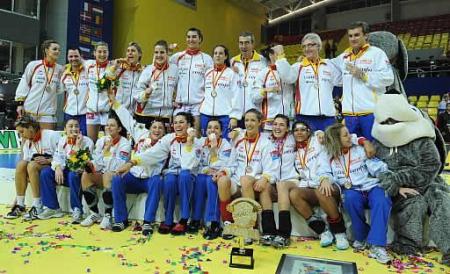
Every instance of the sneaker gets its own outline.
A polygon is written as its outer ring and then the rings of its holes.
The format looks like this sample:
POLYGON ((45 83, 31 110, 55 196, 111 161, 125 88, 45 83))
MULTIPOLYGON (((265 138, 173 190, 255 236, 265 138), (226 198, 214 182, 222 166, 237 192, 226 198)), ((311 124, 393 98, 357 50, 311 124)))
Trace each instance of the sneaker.
POLYGON ((275 237, 274 235, 266 234, 267 235, 262 235, 260 238, 260 244, 264 246, 271 246, 272 244, 272 242, 275 237))
POLYGON ((24 215, 23 216, 24 220, 29 221, 35 220, 38 219, 38 215, 42 213, 43 212, 43 208, 42 207, 38 207, 32 206, 28 212, 24 215))
POLYGON ((330 246, 333 242, 334 238, 333 239, 333 235, 329 230, 325 230, 324 232, 320 234, 320 246, 322 247, 326 247, 330 246))
POLYGON ((389 263, 392 259, 384 247, 380 246, 372 246, 370 249, 369 257, 372 258, 376 259, 379 263, 385 264, 389 263))
POLYGON ((184 235, 186 233, 187 229, 187 224, 183 224, 179 223, 175 225, 172 229, 170 233, 173 235, 184 235))
POLYGON ((16 205, 13 206, 10 212, 8 212, 4 218, 9 219, 14 219, 18 218, 23 215, 26 211, 25 207, 16 204, 16 205))
POLYGON ((219 226, 214 228, 208 227, 206 230, 203 235, 203 238, 207 240, 213 240, 217 238, 221 235, 222 231, 222 228, 219 226))
POLYGON ((83 220, 80 224, 81 226, 86 227, 92 226, 95 223, 99 223, 101 220, 101 216, 97 213, 91 213, 90 215, 83 220))
POLYGON ((251 238, 245 238, 244 241, 244 245, 246 246, 254 244, 253 243, 253 239, 251 238))
POLYGON ((125 222, 119 222, 115 223, 111 226, 111 230, 114 232, 119 232, 123 231, 127 226, 128 228, 128 221, 123 221, 125 222))
POLYGON ((197 234, 200 228, 200 221, 192 221, 188 224, 187 228, 187 232, 190 234, 197 234))
MULTIPOLYGON (((230 240, 234 238, 236 236, 229 234, 222 234, 222 238, 225 240, 230 240)), ((223 222, 224 226, 225 227, 232 224, 230 221, 225 221, 223 222)))
POLYGON ((367 246, 365 241, 362 242, 355 240, 352 245, 353 248, 358 251, 362 251, 366 249, 367 246))
POLYGON ((173 225, 168 225, 163 222, 161 223, 160 224, 160 225, 158 229, 158 232, 161 234, 169 234, 171 232, 173 225))
POLYGON ((290 239, 279 235, 276 235, 272 241, 272 246, 276 248, 284 248, 290 245, 290 239))
POLYGON ((345 233, 337 233, 336 235, 335 233, 336 247, 337 249, 341 250, 345 250, 349 248, 349 243, 347 239, 347 237, 345 233))
POLYGON ((144 223, 142 227, 142 233, 144 236, 148 236, 154 233, 153 229, 152 224, 148 223, 144 223))
POLYGON ((110 214, 108 213, 106 213, 103 217, 100 223, 100 227, 101 229, 110 230, 112 226, 112 218, 110 214))
POLYGON ((63 217, 64 213, 62 212, 60 208, 56 209, 45 208, 37 217, 39 218, 37 219, 45 220, 53 218, 59 218, 63 217))
POLYGON ((80 224, 82 220, 82 211, 78 208, 74 208, 72 212, 72 224, 80 224))

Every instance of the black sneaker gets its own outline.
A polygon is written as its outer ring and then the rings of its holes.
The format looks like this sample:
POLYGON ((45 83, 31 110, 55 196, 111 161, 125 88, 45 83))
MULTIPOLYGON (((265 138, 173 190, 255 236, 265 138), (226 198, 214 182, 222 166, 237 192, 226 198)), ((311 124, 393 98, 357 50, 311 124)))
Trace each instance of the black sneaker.
POLYGON ((41 206, 41 208, 33 206, 32 206, 29 211, 25 214, 23 216, 24 220, 29 221, 35 220, 38 219, 38 215, 42 213, 43 212, 43 208, 41 206))
POLYGON ((271 246, 273 241, 275 237, 274 235, 266 234, 267 235, 262 235, 260 238, 260 244, 264 245, 265 246, 271 246))
POLYGON ((191 221, 188 225, 187 229, 187 233, 192 234, 197 234, 200 228, 200 221, 191 221))
POLYGON ((217 238, 221 235, 222 231, 221 227, 217 227, 213 228, 212 227, 208 227, 204 233, 203 236, 204 239, 209 240, 213 240, 217 238))
POLYGON ((124 222, 119 222, 115 223, 112 225, 111 230, 114 232, 119 232, 123 231, 127 226, 128 228, 128 222, 126 221, 124 222))
POLYGON ((276 248, 284 248, 290 245, 290 239, 279 235, 277 235, 277 237, 276 235, 272 241, 272 246, 276 248))
MULTIPOLYGON (((232 240, 235 236, 231 234, 222 234, 222 238, 225 240, 232 240)), ((232 223, 228 221, 225 221, 223 222, 224 226, 225 227, 232 224, 232 223)))
POLYGON ((25 207, 16 204, 16 205, 13 206, 11 210, 4 218, 9 219, 14 219, 18 218, 23 215, 26 211, 25 207))
POLYGON ((153 234, 154 230, 153 229, 152 224, 148 223, 144 223, 142 227, 142 234, 145 236, 149 236, 147 235, 153 234))

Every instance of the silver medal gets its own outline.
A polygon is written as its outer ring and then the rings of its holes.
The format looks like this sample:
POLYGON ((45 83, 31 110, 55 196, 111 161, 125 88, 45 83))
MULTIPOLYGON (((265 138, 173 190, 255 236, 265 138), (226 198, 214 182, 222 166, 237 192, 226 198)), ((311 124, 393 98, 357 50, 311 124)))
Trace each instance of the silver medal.
POLYGON ((246 87, 248 86, 248 83, 245 79, 243 82, 243 86, 246 87))
POLYGON ((215 89, 211 92, 211 95, 214 99, 217 95, 217 91, 216 93, 215 89))
POLYGON ((246 174, 252 173, 253 170, 251 166, 247 166, 245 170, 246 174))
POLYGON ((48 85, 45 87, 45 91, 50 93, 52 90, 50 85, 48 85))
POLYGON ((344 187, 347 189, 349 189, 353 186, 352 185, 351 181, 347 181, 344 183, 344 187))
POLYGON ((79 94, 79 90, 76 88, 75 87, 73 91, 75 95, 78 95, 79 94))

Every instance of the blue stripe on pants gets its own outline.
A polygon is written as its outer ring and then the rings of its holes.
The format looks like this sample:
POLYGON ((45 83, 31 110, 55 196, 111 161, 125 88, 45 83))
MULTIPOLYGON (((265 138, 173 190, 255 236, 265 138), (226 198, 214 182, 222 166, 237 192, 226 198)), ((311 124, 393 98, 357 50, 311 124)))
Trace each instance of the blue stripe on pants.
MULTIPOLYGON (((60 207, 57 197, 56 189, 55 172, 51 167, 44 167, 40 172, 40 188, 42 199, 43 205, 51 209, 59 209, 60 207)), ((79 175, 75 172, 69 171, 68 169, 64 169, 63 173, 64 175, 64 181, 63 185, 69 187, 70 191, 70 201, 72 209, 78 208, 82 211, 81 194, 81 179, 79 175)))
POLYGON ((344 207, 348 214, 350 215, 352 224, 352 230, 355 240, 362 241, 367 241, 370 245, 385 246, 387 242, 387 234, 388 224, 392 203, 390 198, 381 187, 376 186, 369 191, 363 192, 351 189, 343 191, 344 199, 344 207), (365 212, 365 208, 370 208, 370 216, 371 224, 370 226, 366 223, 365 212))
POLYGON ((206 223, 214 221, 219 222, 220 222, 220 208, 217 182, 212 181, 212 176, 207 176, 206 182, 207 190, 207 196, 206 211, 205 216, 206 214, 205 221, 206 223))

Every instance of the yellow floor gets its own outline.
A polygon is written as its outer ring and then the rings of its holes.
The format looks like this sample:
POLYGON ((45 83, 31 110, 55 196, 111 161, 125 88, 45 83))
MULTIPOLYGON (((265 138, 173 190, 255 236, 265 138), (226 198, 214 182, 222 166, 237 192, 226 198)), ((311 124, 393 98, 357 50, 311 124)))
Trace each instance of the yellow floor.
MULTIPOLYGON (((139 232, 133 232, 131 228, 121 233, 100 230, 97 226, 88 229, 68 223, 69 217, 44 221, 24 222, 20 220, 6 220, 1 215, 6 213, 6 206, 0 206, 0 274, 6 273, 10 274, 39 273, 51 274, 88 273, 248 273, 275 273, 280 258, 283 253, 357 262, 359 273, 450 273, 450 268, 445 268, 436 262, 442 257, 439 253, 435 252, 429 254, 424 258, 425 262, 419 263, 415 269, 398 272, 395 268, 382 265, 369 258, 364 254, 351 251, 338 251, 332 248, 320 248, 317 240, 295 239, 290 248, 281 250, 253 245, 256 261, 254 271, 228 268, 229 255, 233 242, 220 240, 206 241, 199 235, 175 237, 167 235, 154 234, 151 238, 143 238, 139 232)), ((404 265, 411 268, 411 264, 404 265)))

